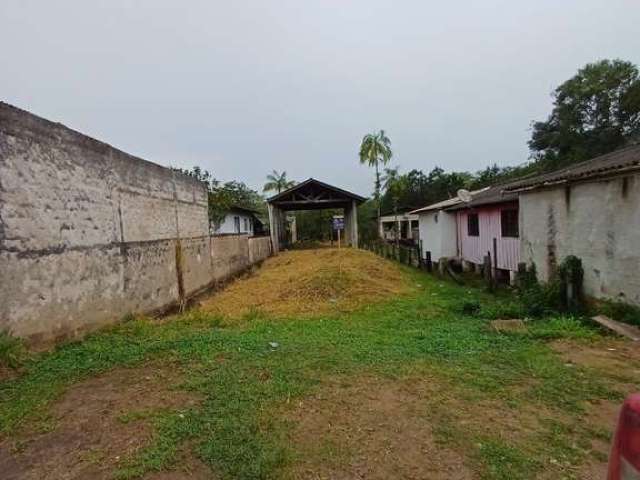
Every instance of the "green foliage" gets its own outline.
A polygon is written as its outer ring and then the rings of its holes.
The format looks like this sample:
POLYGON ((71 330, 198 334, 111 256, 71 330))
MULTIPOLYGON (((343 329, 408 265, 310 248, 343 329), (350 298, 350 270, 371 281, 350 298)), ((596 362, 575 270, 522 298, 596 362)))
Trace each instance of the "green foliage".
POLYGON ((640 326, 640 307, 639 307, 618 301, 599 301, 596 311, 605 315, 613 319, 634 325, 640 326))
POLYGON ((12 336, 6 332, 0 332, 0 368, 2 367, 15 369, 21 366, 27 356, 27 352, 21 340, 12 336))
POLYGON ((224 217, 231 207, 240 207, 255 211, 260 214, 266 214, 266 205, 264 199, 259 193, 252 189, 242 182, 235 181, 221 182, 213 177, 211 173, 195 165, 192 169, 174 169, 177 171, 197 179, 206 184, 208 191, 208 198, 209 220, 211 224, 216 224, 222 221, 224 217))
POLYGON ((263 187, 263 192, 274 192, 279 193, 292 187, 297 183, 291 180, 287 180, 287 175, 286 171, 279 172, 273 169, 272 173, 267 175, 267 181, 263 187))
POLYGON ((322 210, 317 210, 301 211, 295 212, 297 226, 298 238, 301 241, 306 242, 314 240, 317 241, 327 241, 331 240, 332 232, 332 219, 334 215, 343 215, 342 209, 324 209, 322 210))
POLYGON ((554 92, 554 107, 547 121, 533 123, 533 129, 529 147, 541 166, 546 169, 557 168, 594 157, 612 151, 640 138, 640 78, 637 66, 630 62, 619 60, 602 60, 582 67, 576 75, 559 86, 554 92))
POLYGON ((529 311, 525 306, 525 304, 515 301, 503 299, 503 300, 495 302, 491 302, 481 307, 479 314, 481 317, 493 320, 496 319, 517 319, 530 316, 529 311))
POLYGON ((386 169, 386 173, 384 185, 384 194, 381 199, 382 211, 387 213, 393 211, 396 207, 401 211, 411 208, 416 208, 440 201, 455 196, 458 190, 467 187, 473 178, 471 174, 462 172, 445 173, 443 169, 436 167, 426 175, 421 171, 415 169, 405 174, 400 174, 397 167, 392 169, 386 169))
MULTIPOLYGON (((396 204, 401 211, 420 207, 453 197, 459 189, 464 188, 473 190, 506 182, 527 175, 547 172, 606 153, 640 140, 640 76, 635 64, 619 60, 604 60, 586 66, 554 91, 554 108, 546 121, 532 123, 532 135, 529 145, 533 160, 517 166, 502 168, 494 164, 476 172, 446 172, 438 167, 426 174, 417 169, 403 174, 397 168, 389 169, 381 198, 381 208, 383 212, 391 212, 396 204)), ((382 184, 378 175, 377 186, 381 188, 382 184)))
POLYGON ((529 266, 526 272, 518 272, 517 276, 518 292, 518 298, 523 307, 523 315, 536 318, 557 313, 566 310, 563 300, 563 287, 557 275, 550 279, 548 283, 542 284, 538 281, 537 276, 536 268, 533 264, 529 266))
POLYGON ((536 338, 548 340, 555 339, 592 340, 596 339, 598 335, 596 331, 585 323, 578 317, 566 316, 554 316, 549 318, 532 322, 528 326, 530 335, 536 338))
POLYGON ((369 199, 358 207, 358 229, 359 239, 364 245, 378 240, 377 213, 377 204, 374 200, 369 199))
POLYGON ((461 307, 461 311, 464 315, 468 315, 473 316, 479 314, 481 309, 481 303, 476 299, 463 300, 461 307))
POLYGON ((575 256, 569 254, 561 263, 558 267, 557 272, 558 281, 560 286, 561 298, 562 305, 565 310, 574 312, 578 312, 582 310, 584 300, 583 295, 583 286, 584 272, 581 260, 575 256), (573 288, 573 298, 569 298, 567 289, 570 284, 573 288))
MULTIPOLYGON (((362 140, 359 151, 359 159, 361 164, 365 164, 375 168, 376 179, 374 187, 375 197, 379 207, 381 187, 380 167, 388 164, 391 159, 393 154, 390 140, 385 133, 384 130, 380 130, 379 132, 365 135, 362 140)), ((378 208, 378 213, 381 211, 378 208)))

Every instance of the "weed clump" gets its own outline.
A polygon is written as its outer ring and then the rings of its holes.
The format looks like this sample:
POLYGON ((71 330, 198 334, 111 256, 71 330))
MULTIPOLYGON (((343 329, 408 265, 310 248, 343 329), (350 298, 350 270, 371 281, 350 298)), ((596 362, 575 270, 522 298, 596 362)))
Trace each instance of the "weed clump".
POLYGON ((26 349, 22 341, 6 332, 0 332, 0 369, 3 368, 17 369, 22 365, 27 355, 26 349))

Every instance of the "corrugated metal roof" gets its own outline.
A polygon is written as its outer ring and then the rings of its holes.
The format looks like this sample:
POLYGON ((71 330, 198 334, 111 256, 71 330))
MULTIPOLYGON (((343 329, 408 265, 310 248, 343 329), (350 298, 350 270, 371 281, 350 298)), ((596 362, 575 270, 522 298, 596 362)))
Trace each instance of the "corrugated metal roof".
POLYGON ((490 187, 483 190, 472 196, 472 200, 469 202, 461 202, 445 210, 451 211, 488 205, 513 201, 517 201, 518 195, 515 193, 503 192, 504 185, 497 185, 499 186, 490 187))
POLYGON ((514 192, 544 187, 567 182, 584 180, 627 172, 627 171, 640 169, 640 145, 633 145, 562 169, 552 172, 531 177, 503 185, 502 188, 505 192, 514 192))
MULTIPOLYGON (((430 211, 446 209, 449 207, 452 207, 462 202, 459 197, 456 197, 435 203, 412 211, 408 214, 415 214, 424 213, 430 211)), ((485 187, 485 188, 469 192, 473 198, 474 197, 479 194, 489 189, 491 187, 485 187)))

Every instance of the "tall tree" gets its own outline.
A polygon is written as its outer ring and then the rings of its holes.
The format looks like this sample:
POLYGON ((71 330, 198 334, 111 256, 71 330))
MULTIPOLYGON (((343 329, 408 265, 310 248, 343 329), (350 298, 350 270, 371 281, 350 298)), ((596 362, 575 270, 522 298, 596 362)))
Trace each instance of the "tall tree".
POLYGON ((640 79, 637 66, 630 62, 619 60, 604 60, 589 64, 579 70, 576 75, 558 86, 553 94, 553 109, 547 121, 532 123, 532 139, 528 142, 533 157, 539 164, 539 170, 548 170, 584 160, 612 151, 640 138, 640 79))
POLYGON ((267 181, 264 186, 263 189, 264 192, 273 191, 280 193, 285 190, 294 186, 296 181, 291 181, 287 180, 287 174, 285 170, 280 173, 273 169, 272 173, 267 175, 267 181))
POLYGON ((365 164, 375 168, 376 179, 375 182, 375 196, 378 206, 378 222, 379 222, 381 206, 381 188, 380 167, 388 164, 392 157, 391 143, 389 138, 385 134, 384 130, 380 130, 379 132, 365 135, 362 140, 359 153, 360 164, 365 164))
POLYGON ((198 166, 195 166, 191 169, 175 169, 175 170, 195 178, 200 181, 206 184, 208 192, 208 211, 210 224, 217 224, 223 219, 231 207, 242 207, 254 210, 262 214, 266 213, 266 206, 263 198, 259 193, 252 189, 242 182, 236 181, 221 182, 214 178, 210 172, 202 169, 198 166))

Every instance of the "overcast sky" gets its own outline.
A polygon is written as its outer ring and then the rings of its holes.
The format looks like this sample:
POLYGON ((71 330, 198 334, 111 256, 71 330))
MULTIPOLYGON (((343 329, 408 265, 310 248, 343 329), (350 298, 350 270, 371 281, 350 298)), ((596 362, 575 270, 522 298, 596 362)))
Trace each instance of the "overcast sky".
POLYGON ((133 154, 164 165, 201 166, 223 180, 237 179, 259 189, 270 169, 286 170, 290 178, 301 180, 311 176, 366 195, 372 191, 373 172, 357 163, 359 139, 367 132, 385 128, 392 141, 395 166, 428 170, 437 165, 448 170, 478 170, 493 162, 503 166, 526 162, 530 121, 548 116, 552 89, 586 63, 604 58, 619 58, 640 63, 640 2, 636 0, 331 1, 327 0, 248 1, 84 0, 1 0, 0 5, 0 99, 66 125, 133 154))

